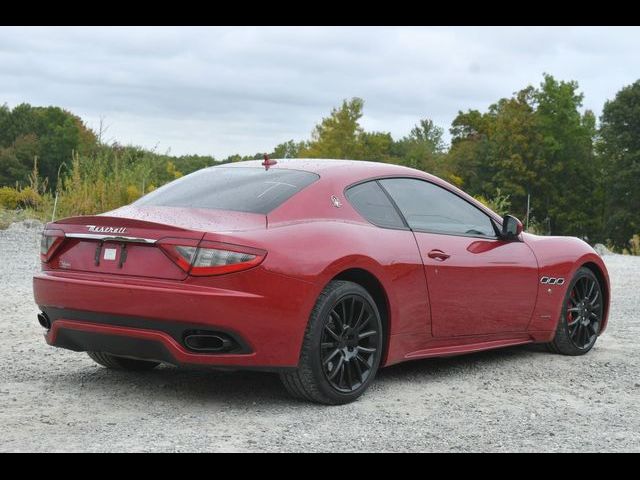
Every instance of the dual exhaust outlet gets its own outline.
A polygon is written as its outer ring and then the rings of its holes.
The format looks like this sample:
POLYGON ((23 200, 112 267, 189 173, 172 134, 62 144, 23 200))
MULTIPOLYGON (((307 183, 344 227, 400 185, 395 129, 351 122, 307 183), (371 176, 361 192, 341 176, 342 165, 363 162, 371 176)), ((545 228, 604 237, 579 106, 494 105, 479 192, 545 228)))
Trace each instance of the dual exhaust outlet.
POLYGON ((189 349, 193 351, 204 353, 208 352, 213 353, 221 352, 229 350, 234 346, 231 340, 220 335, 204 333, 189 333, 185 335, 184 340, 185 346, 189 349))
MULTIPOLYGON (((184 337, 184 345, 190 350, 202 353, 215 353, 228 351, 234 348, 234 342, 229 338, 215 333, 211 333, 195 331, 191 331, 186 333, 184 337)), ((37 316, 38 323, 48 331, 51 327, 51 321, 46 313, 40 312, 37 316)))
POLYGON ((49 318, 46 313, 42 312, 37 315, 37 316, 38 323, 44 328, 48 331, 51 327, 51 322, 49 318))

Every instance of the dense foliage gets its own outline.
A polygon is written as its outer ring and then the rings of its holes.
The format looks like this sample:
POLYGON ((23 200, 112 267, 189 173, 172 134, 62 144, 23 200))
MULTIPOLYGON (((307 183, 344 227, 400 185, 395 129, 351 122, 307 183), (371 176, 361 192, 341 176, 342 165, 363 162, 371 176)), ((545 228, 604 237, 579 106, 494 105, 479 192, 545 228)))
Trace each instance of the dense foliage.
MULTIPOLYGON (((367 132, 361 125, 364 103, 360 98, 346 99, 315 127, 309 140, 283 142, 268 154, 274 158, 345 158, 397 163, 433 173, 464 189, 500 213, 510 211, 527 221, 530 230, 540 233, 579 236, 593 243, 603 242, 616 249, 637 253, 640 219, 640 81, 622 89, 604 108, 599 127, 592 111, 582 111, 583 97, 576 82, 559 81, 546 74, 540 85, 527 87, 493 104, 485 111, 460 111, 450 126, 451 146, 445 145, 444 130, 427 118, 421 119, 406 136, 395 140, 389 132, 367 132)), ((218 162, 211 156, 191 156, 175 157, 119 144, 106 145, 74 115, 56 107, 34 107, 24 104, 14 108, 0 107, 0 207, 7 209, 27 209, 44 218, 51 215, 57 192, 56 216, 93 213, 108 210, 129 202, 160 185, 187 173, 218 162)), ((261 158, 263 152, 250 156, 233 155, 223 159, 222 163, 261 158)))
MULTIPOLYGON (((601 229, 600 236, 608 238, 617 246, 626 245, 631 236, 640 232, 640 80, 618 92, 615 98, 605 104, 602 115, 597 150, 600 160, 598 176, 602 192, 597 204, 601 229)), ((637 234, 628 247, 640 250, 637 234)))

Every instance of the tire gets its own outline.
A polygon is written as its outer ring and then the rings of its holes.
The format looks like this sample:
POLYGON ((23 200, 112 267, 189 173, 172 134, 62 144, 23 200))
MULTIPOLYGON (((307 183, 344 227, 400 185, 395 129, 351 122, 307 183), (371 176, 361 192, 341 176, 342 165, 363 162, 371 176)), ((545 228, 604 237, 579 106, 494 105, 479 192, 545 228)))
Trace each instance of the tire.
POLYGON ((133 371, 140 371, 151 370, 160 364, 158 362, 134 359, 116 356, 105 352, 87 352, 88 356, 101 366, 109 369, 133 371))
POLYGON ((572 356, 584 355, 592 349, 598 337, 602 323, 604 301, 602 287, 598 279, 590 269, 582 267, 576 273, 568 287, 563 303, 560 317, 554 339, 546 345, 551 352, 572 356))
POLYGON ((375 302, 369 293, 360 285, 346 281, 332 281, 325 288, 320 295, 311 313, 303 341, 299 363, 296 370, 280 373, 281 381, 289 393, 294 397, 321 404, 332 405, 346 404, 355 400, 365 392, 375 377, 382 357, 383 333, 381 318, 375 302))

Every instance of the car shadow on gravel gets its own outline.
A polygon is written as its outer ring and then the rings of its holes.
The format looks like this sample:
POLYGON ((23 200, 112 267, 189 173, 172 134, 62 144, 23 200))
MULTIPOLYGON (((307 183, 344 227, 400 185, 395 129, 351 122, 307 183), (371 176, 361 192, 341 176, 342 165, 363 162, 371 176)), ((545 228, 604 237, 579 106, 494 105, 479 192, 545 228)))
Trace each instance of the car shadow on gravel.
MULTIPOLYGON (((81 387, 84 392, 103 397, 121 397, 125 395, 136 395, 149 398, 153 401, 194 402, 205 404, 232 404, 237 407, 259 404, 263 406, 310 406, 305 402, 296 401, 289 396, 280 382, 277 374, 268 372, 236 371, 222 371, 205 369, 177 368, 170 366, 162 366, 150 372, 127 372, 108 370, 98 366, 84 368, 74 374, 58 375, 57 384, 63 383, 70 388, 81 387)), ((444 380, 484 369, 513 363, 544 351, 538 346, 520 346, 453 357, 424 359, 407 362, 382 369, 374 382, 380 387, 390 383, 396 388, 404 383, 428 383, 435 380, 444 380)))

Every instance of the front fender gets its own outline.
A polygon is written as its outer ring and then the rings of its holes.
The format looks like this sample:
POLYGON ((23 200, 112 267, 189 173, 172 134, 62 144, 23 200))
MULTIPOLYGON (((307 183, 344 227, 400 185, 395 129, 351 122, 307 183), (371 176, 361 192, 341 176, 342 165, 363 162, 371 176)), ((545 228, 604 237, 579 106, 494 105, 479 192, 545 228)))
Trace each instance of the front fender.
POLYGON ((593 270, 600 280, 604 291, 604 314, 600 334, 605 330, 608 322, 610 299, 610 283, 607 269, 601 257, 586 242, 574 237, 545 237, 528 234, 524 234, 524 240, 532 249, 539 265, 539 282, 545 277, 552 279, 562 279, 564 283, 560 285, 553 282, 544 284, 539 283, 537 301, 529 328, 530 332, 548 332, 555 333, 562 310, 563 302, 569 286, 578 269, 584 266, 593 270))

